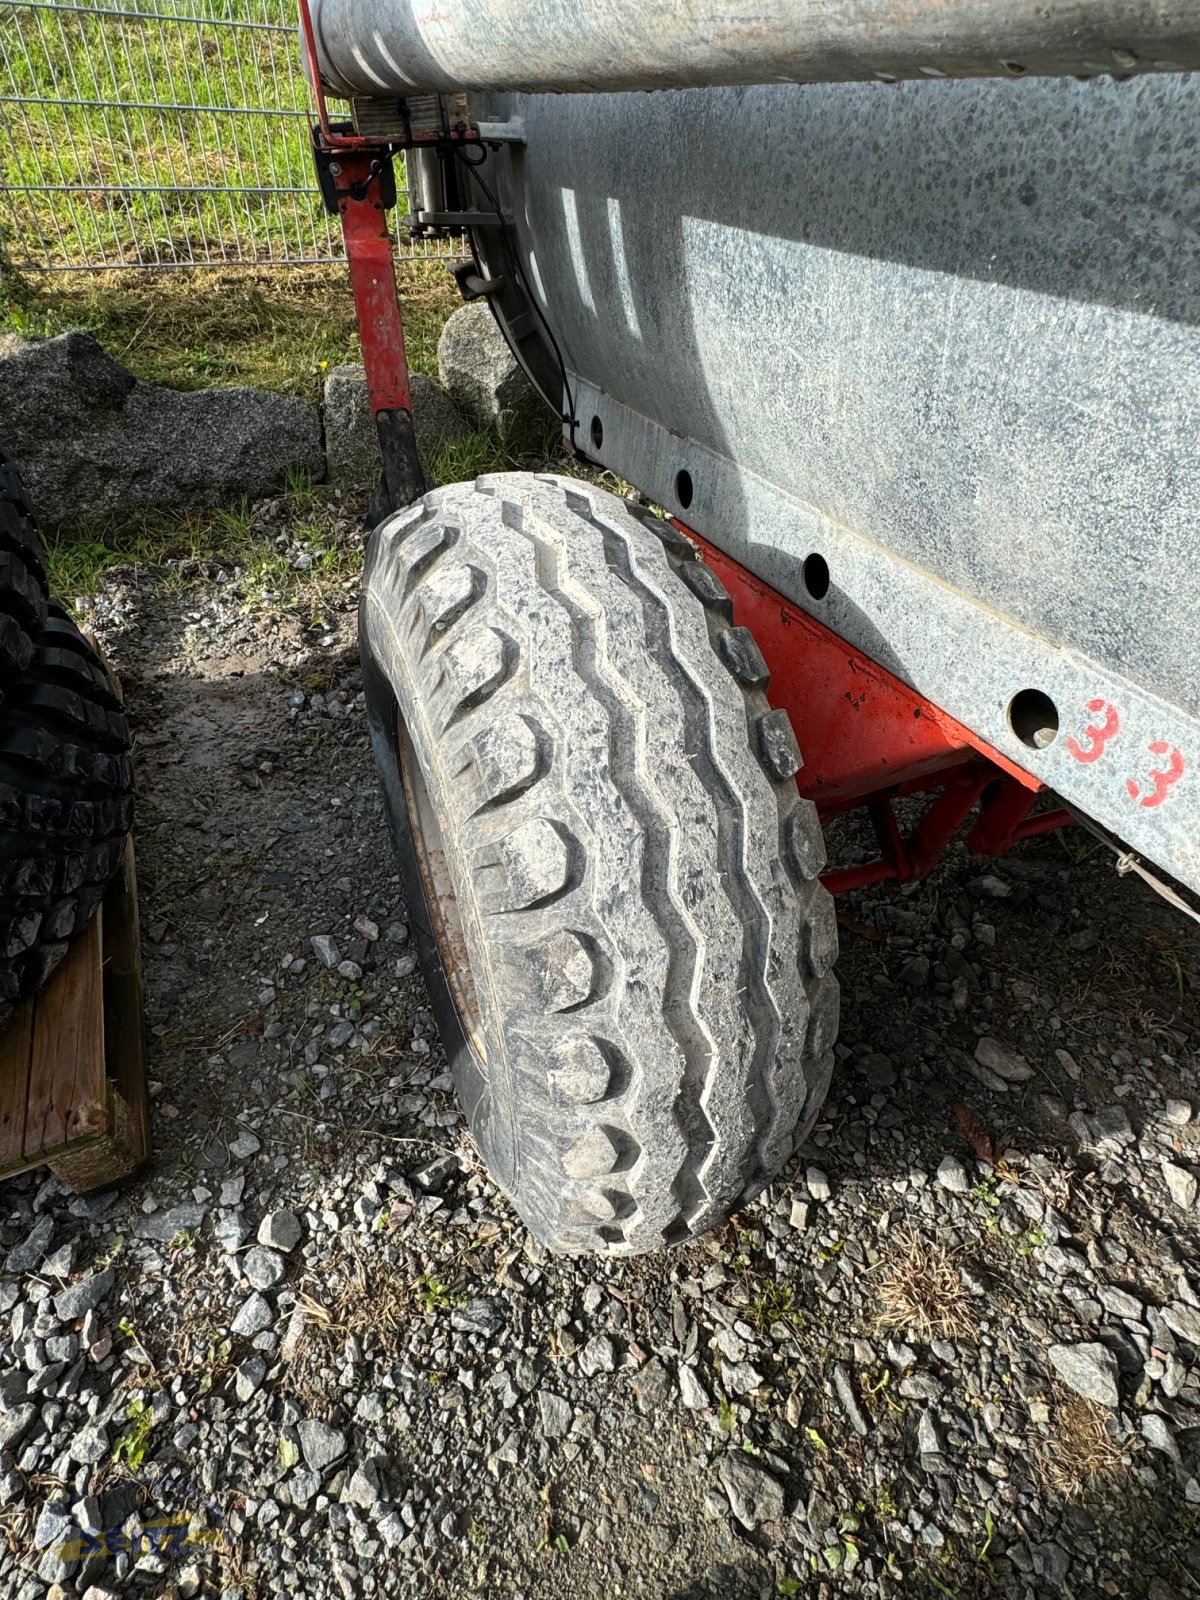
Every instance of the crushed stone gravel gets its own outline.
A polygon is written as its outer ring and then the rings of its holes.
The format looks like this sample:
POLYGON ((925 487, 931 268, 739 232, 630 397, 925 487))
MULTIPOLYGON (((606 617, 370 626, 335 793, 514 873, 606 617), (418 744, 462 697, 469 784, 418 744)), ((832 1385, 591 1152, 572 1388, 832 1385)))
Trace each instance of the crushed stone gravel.
MULTIPOLYGON (((140 868, 155 1159, 124 1192, 75 1198, 44 1171, 7 1183, 0 1232, 0 1593, 15 1600, 138 1595, 148 1600, 501 1596, 531 1600, 736 1600, 740 1596, 1197 1596, 1200 1567, 1200 1221, 1187 1177, 1199 1170, 1200 940, 1136 881, 1072 842, 1045 837, 987 865, 958 850, 926 882, 861 890, 841 901, 843 1025, 833 1089, 811 1141, 781 1178, 713 1235, 658 1257, 616 1262, 551 1258, 523 1232, 466 1137, 412 951, 368 751, 350 584, 301 605, 249 585, 233 564, 111 571, 86 618, 120 670, 138 743, 140 868)), ((279 501, 254 508, 292 570, 310 533, 279 501)), ((848 817, 830 829, 830 858, 864 860, 870 832, 848 817)), ((336 538, 361 539, 350 515, 317 506, 336 538)))

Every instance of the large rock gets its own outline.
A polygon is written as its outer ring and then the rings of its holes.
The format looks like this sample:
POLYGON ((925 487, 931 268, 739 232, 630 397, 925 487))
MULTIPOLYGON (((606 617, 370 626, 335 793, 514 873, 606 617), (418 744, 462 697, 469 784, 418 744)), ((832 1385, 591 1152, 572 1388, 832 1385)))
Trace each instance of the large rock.
POLYGON ((718 1478, 727 1495, 733 1513, 745 1528, 752 1531, 765 1523, 783 1522, 786 1505, 784 1489, 772 1475, 741 1451, 721 1458, 717 1467, 718 1478))
MULTIPOLYGON (((329 482, 351 493, 373 489, 381 473, 381 461, 364 368, 356 363, 333 368, 326 378, 324 394, 324 421, 329 482)), ((467 438, 470 428, 450 397, 431 379, 422 374, 409 375, 417 440, 426 471, 431 471, 438 452, 446 445, 467 438)))
POLYGON ((283 486, 290 471, 321 479, 325 469, 318 412, 303 400, 243 387, 184 392, 137 380, 88 334, 70 333, 40 342, 8 342, 0 354, 0 442, 19 463, 40 521, 50 527, 103 518, 126 518, 152 509, 177 513, 261 497, 283 486))
POLYGON ((438 364, 441 383, 454 402, 481 427, 494 429, 516 449, 540 445, 553 425, 552 416, 519 367, 486 304, 476 303, 462 307, 451 315, 444 327, 438 344, 438 364))
POLYGON ((1077 1394, 1102 1406, 1115 1409, 1120 1403, 1118 1384, 1119 1367, 1116 1358, 1106 1346, 1095 1342, 1084 1342, 1070 1345, 1062 1344, 1051 1345, 1048 1350, 1049 1359, 1059 1375, 1077 1394))

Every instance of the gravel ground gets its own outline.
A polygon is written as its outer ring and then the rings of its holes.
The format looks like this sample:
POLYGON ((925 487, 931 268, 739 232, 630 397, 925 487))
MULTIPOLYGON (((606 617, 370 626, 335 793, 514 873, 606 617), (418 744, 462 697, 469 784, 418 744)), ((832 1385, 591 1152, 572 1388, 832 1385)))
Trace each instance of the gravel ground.
MULTIPOLYGON (((844 1018, 839 1070, 817 1134, 786 1175, 717 1235, 656 1258, 614 1264, 549 1258, 524 1232, 479 1165, 462 1125, 414 961, 366 744, 350 589, 299 609, 284 596, 248 603, 236 571, 184 569, 112 573, 89 621, 121 672, 140 747, 139 851, 156 1158, 125 1191, 76 1200, 44 1173, 6 1184, 0 1249, 0 1594, 301 1596, 724 1597, 790 1595, 1200 1596, 1200 1091, 1195 1078, 1200 952, 1194 929, 1083 839, 1037 841, 995 864, 955 852, 927 883, 860 892, 842 903, 844 1018)), ((830 839, 843 860, 865 846, 850 822, 830 839)))

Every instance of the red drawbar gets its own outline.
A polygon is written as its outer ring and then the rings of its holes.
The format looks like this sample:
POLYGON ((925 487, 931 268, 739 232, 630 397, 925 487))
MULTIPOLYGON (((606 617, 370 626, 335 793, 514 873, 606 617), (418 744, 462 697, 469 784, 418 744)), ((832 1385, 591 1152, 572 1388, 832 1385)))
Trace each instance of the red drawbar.
POLYGON ((696 543, 733 598, 735 622, 752 630, 771 673, 771 704, 788 711, 805 761, 796 783, 826 817, 860 806, 868 810, 882 851, 879 860, 827 873, 824 882, 836 892, 884 879, 912 879, 929 873, 977 803, 981 809, 966 842, 980 854, 1000 854, 1018 840, 1073 821, 1064 810, 1027 815, 1043 785, 969 730, 681 523, 679 528, 696 543), (909 837, 902 836, 891 804, 897 796, 926 791, 938 791, 909 837))
POLYGON ((396 290, 393 249, 377 174, 378 161, 367 154, 338 151, 338 206, 342 221, 349 273, 354 297, 372 411, 411 411, 411 399, 401 317, 396 290))

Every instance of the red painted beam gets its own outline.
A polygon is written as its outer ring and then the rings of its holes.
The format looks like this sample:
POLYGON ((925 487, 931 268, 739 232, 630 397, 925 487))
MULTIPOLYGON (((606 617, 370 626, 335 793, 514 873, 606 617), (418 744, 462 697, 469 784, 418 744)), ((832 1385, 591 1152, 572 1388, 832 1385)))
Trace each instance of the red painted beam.
POLYGON ((395 282, 394 255, 378 173, 379 158, 352 152, 338 153, 335 175, 350 279, 353 291, 372 411, 412 411, 403 329, 395 282))
POLYGON ((1042 785, 972 732, 745 569, 738 562, 679 523, 688 538, 694 540, 733 598, 735 622, 751 629, 771 672, 771 703, 788 711, 805 761, 797 780, 801 792, 829 815, 850 808, 883 788, 938 786, 939 776, 982 756, 1023 789, 1036 792, 1042 785))

